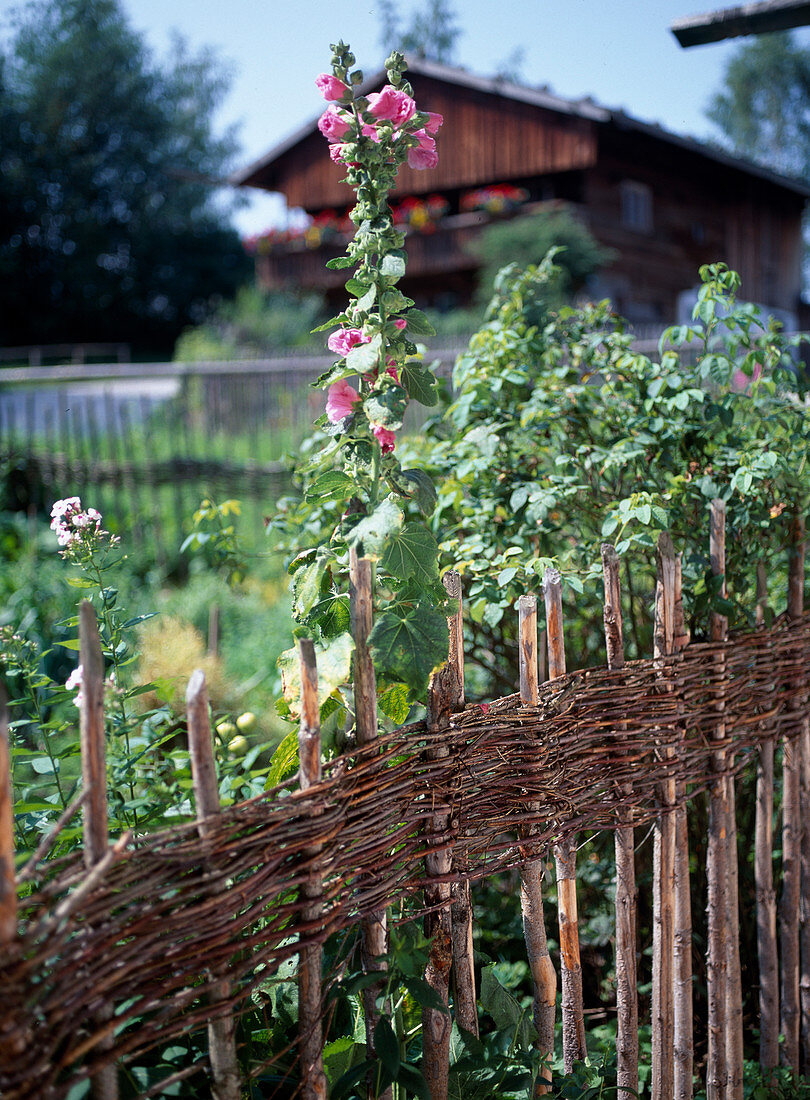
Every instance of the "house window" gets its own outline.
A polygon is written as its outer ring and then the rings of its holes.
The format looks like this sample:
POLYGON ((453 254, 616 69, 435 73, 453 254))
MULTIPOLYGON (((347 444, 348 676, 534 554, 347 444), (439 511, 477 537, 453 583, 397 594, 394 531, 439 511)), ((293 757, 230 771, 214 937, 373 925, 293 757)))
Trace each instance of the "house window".
POLYGON ((647 233, 652 232, 653 227, 652 206, 652 189, 647 185, 633 181, 626 180, 621 183, 621 223, 623 227, 639 232, 647 233))

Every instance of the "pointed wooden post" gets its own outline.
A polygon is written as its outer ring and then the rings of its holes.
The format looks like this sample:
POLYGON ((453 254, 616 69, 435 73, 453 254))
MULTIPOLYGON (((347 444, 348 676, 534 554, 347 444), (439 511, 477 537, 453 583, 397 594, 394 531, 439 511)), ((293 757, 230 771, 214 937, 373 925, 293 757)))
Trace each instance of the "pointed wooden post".
MULTIPOLYGON (((320 943, 301 948, 299 955, 299 1062, 301 1074, 301 1094, 304 1100, 327 1100, 327 1082, 323 1067, 322 949, 320 943)), ((299 735, 299 781, 301 792, 321 782, 321 734, 317 668, 314 645, 310 639, 298 639, 302 689, 302 699, 299 735)), ((305 850, 304 855, 313 860, 313 866, 302 888, 302 895, 306 902, 301 915, 303 923, 310 926, 321 921, 323 912, 322 889, 322 874, 317 861, 321 848, 316 846, 305 850)))
MULTIPOLYGON (((660 796, 663 811, 656 822, 654 834, 652 1041, 652 1100, 667 1100, 675 1095, 675 998, 674 975, 675 881, 675 817, 670 807, 674 806, 676 794, 674 780, 666 778, 662 783, 660 796)), ((654 660, 662 666, 664 658, 673 652, 675 629, 675 557, 670 537, 662 533, 658 542, 654 635, 654 660)), ((670 761, 675 753, 671 745, 664 745, 663 760, 670 761)), ((669 689, 666 670, 662 668, 663 686, 669 689)))
MULTIPOLYGON (((187 688, 186 697, 188 738, 198 833, 204 839, 216 828, 216 820, 220 813, 219 793, 209 712, 209 704, 204 672, 198 668, 192 673, 187 688)), ((208 1021, 207 1029, 212 1081, 212 1095, 215 1100, 239 1100, 241 1094, 240 1077, 236 1052, 235 1023, 232 1015, 229 1011, 224 1015, 208 1021)), ((230 984, 226 979, 212 983, 210 998, 214 1001, 227 1001, 231 994, 230 984)))
MULTIPOLYGON (((84 803, 84 822, 83 837, 85 866, 89 871, 104 858, 108 850, 108 827, 106 773, 106 740, 104 706, 104 664, 95 612, 91 603, 83 599, 79 611, 80 666, 82 670, 82 681, 79 696, 82 781, 87 797, 84 803)), ((92 1079, 92 1092, 95 1100, 118 1100, 118 1083, 116 1066, 112 1064, 102 1068, 92 1079)), ((112 1017, 112 1009, 108 1006, 97 1016, 98 1022, 104 1022, 112 1017)), ((99 1051, 111 1050, 111 1043, 109 1039, 99 1044, 99 1051)))
MULTIPOLYGON (((551 1090, 551 1062, 554 1051, 557 979, 547 944, 542 887, 544 872, 544 859, 534 857, 521 865, 521 901, 523 929, 532 980, 533 996, 533 1020, 538 1035, 537 1048, 545 1060, 534 1087, 534 1097, 548 1094, 551 1090)), ((519 601, 519 670, 521 703, 535 707, 539 703, 537 607, 537 598, 531 595, 523 595, 519 601)), ((540 804, 532 803, 530 809, 538 809, 540 804)))
MULTIPOLYGON (((615 913, 616 927, 617 1047, 617 1093, 620 1098, 634 1096, 638 1091, 638 1008, 636 938, 637 919, 635 889, 634 836, 631 808, 622 808, 617 812, 620 824, 614 835, 616 879, 615 913)), ((621 593, 618 556, 612 544, 604 543, 601 548, 604 582, 604 620, 608 669, 615 670, 623 668, 625 661, 622 626, 621 593)), ((631 785, 624 785, 620 793, 629 799, 632 794, 631 785)))
POLYGON ((10 945, 17 935, 17 914, 18 908, 14 853, 14 820, 11 763, 9 743, 8 715, 4 690, 0 683, 0 950, 10 945))
MULTIPOLYGON (((475 985, 471 888, 468 878, 461 877, 451 886, 451 923, 453 955, 454 1002, 456 1019, 459 1026, 477 1037, 479 1033, 475 985)), ((461 576, 455 569, 444 574, 443 583, 449 596, 458 601, 457 611, 447 619, 450 635, 448 663, 455 670, 451 677, 455 692, 450 702, 451 711, 462 711, 465 705, 462 588, 461 576)), ((452 859, 453 871, 464 877, 469 869, 466 855, 461 851, 454 851, 452 859)))
MULTIPOLYGON (((774 1069, 779 1063, 779 971, 778 967, 776 894, 773 875, 774 752, 774 739, 769 737, 761 742, 758 754, 755 831, 755 872, 757 915, 757 934, 759 969, 759 990, 760 1064, 765 1069, 774 1069)), ((759 627, 765 624, 767 605, 767 581, 764 565, 761 560, 757 565, 757 623, 759 627)))
MULTIPOLYGON (((351 547, 349 556, 350 572, 350 605, 352 633, 355 645, 353 664, 353 686, 357 743, 361 746, 372 743, 378 735, 376 680, 368 639, 373 625, 373 599, 374 569, 370 559, 358 557, 355 549, 351 547)), ((387 914, 384 908, 365 915, 360 922, 362 968, 367 973, 379 972, 382 979, 362 991, 365 1019, 367 1051, 370 1058, 375 1058, 374 1032, 380 1017, 376 1002, 384 987, 386 965, 380 958, 387 953, 388 943, 387 914)), ((390 1087, 380 1094, 380 1100, 392 1100, 393 1092, 390 1087)), ((370 1081, 368 1091, 369 1100, 375 1095, 370 1081)))
MULTIPOLYGON (((558 911, 561 953, 563 1054, 565 1071, 570 1072, 575 1061, 584 1060, 587 1056, 582 993, 582 977, 579 944, 576 890, 576 837, 568 837, 554 845, 558 896, 558 911)), ((564 646, 561 577, 555 569, 547 569, 543 581, 549 661, 549 678, 554 679, 566 673, 564 646)))

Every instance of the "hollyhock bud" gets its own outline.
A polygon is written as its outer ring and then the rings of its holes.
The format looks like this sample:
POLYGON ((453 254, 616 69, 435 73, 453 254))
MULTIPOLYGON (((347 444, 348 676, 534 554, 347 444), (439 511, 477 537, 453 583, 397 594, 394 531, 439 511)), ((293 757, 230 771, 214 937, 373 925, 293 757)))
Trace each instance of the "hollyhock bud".
POLYGON ((407 94, 394 88, 387 84, 379 93, 371 93, 368 97, 368 104, 367 112, 379 120, 391 120, 396 128, 403 126, 415 113, 416 107, 414 100, 407 94))
POLYGON ((337 107, 331 104, 318 120, 318 127, 322 134, 331 142, 339 142, 350 129, 349 120, 337 107))
POLYGON ((340 100, 349 90, 347 85, 331 74, 320 74, 315 81, 316 87, 326 100, 331 101, 340 100))
POLYGON ((359 394, 346 380, 342 380, 330 386, 327 394, 326 411, 327 419, 332 423, 338 423, 353 412, 353 406, 359 399, 359 394))

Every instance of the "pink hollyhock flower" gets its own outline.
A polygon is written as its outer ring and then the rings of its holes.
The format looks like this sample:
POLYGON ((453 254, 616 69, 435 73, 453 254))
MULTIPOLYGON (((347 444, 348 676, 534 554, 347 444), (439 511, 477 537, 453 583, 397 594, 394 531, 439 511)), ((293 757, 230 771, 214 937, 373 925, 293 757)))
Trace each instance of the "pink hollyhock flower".
POLYGON ((762 363, 756 362, 751 376, 746 375, 744 371, 740 370, 735 371, 732 377, 731 387, 733 391, 743 392, 750 388, 762 375, 762 363))
POLYGON ((398 318, 393 322, 396 328, 401 331, 405 329, 407 325, 407 320, 404 318, 398 318))
POLYGON ((318 121, 318 127, 322 134, 331 142, 339 142, 351 128, 347 116, 331 103, 318 121))
POLYGON ((353 406, 359 399, 359 394, 346 380, 342 380, 330 386, 327 394, 326 413, 328 420, 332 423, 338 423, 353 412, 353 406))
POLYGON ((333 75, 324 73, 319 75, 315 81, 316 87, 326 100, 331 101, 340 100, 349 90, 346 84, 333 75))
POLYGON ((373 142, 378 143, 380 142, 380 138, 375 126, 366 123, 362 128, 362 134, 370 138, 373 142))
POLYGON ((372 427, 372 433, 379 443, 381 447, 383 454, 393 452, 396 442, 396 438, 395 433, 379 425, 372 427))
POLYGON ((369 342, 369 338, 364 335, 361 330, 356 329, 339 329, 332 333, 327 340, 327 347, 337 355, 344 357, 356 346, 369 342))
POLYGON ((415 113, 416 107, 414 100, 407 94, 394 88, 390 85, 386 85, 379 93, 372 93, 367 97, 369 105, 367 109, 368 113, 378 120, 391 120, 397 129, 405 124, 415 113))
POLYGON ((329 148, 329 155, 331 160, 335 163, 342 163, 343 153, 345 148, 345 144, 330 143, 329 148))
POLYGON ((426 123, 424 128, 427 133, 432 134, 436 134, 443 123, 443 116, 440 114, 432 112, 426 112, 428 116, 428 120, 426 123))
POLYGON ((419 170, 433 168, 438 164, 438 155, 435 140, 424 131, 418 131, 413 134, 419 141, 418 146, 409 149, 407 155, 408 164, 412 169, 419 170))

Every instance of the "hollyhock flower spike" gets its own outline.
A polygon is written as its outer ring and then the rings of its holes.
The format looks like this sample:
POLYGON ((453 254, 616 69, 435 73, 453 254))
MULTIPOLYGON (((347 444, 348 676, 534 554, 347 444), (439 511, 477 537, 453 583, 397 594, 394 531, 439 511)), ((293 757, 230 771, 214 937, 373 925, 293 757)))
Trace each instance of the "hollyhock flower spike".
POLYGON ((341 99, 348 93, 349 89, 347 85, 336 77, 331 74, 319 74, 315 81, 316 86, 323 96, 328 101, 336 101, 341 99))
POLYGON ((352 414, 354 405, 360 398, 358 392, 344 379, 330 386, 327 394, 326 411, 327 419, 332 423, 337 423, 352 414))

